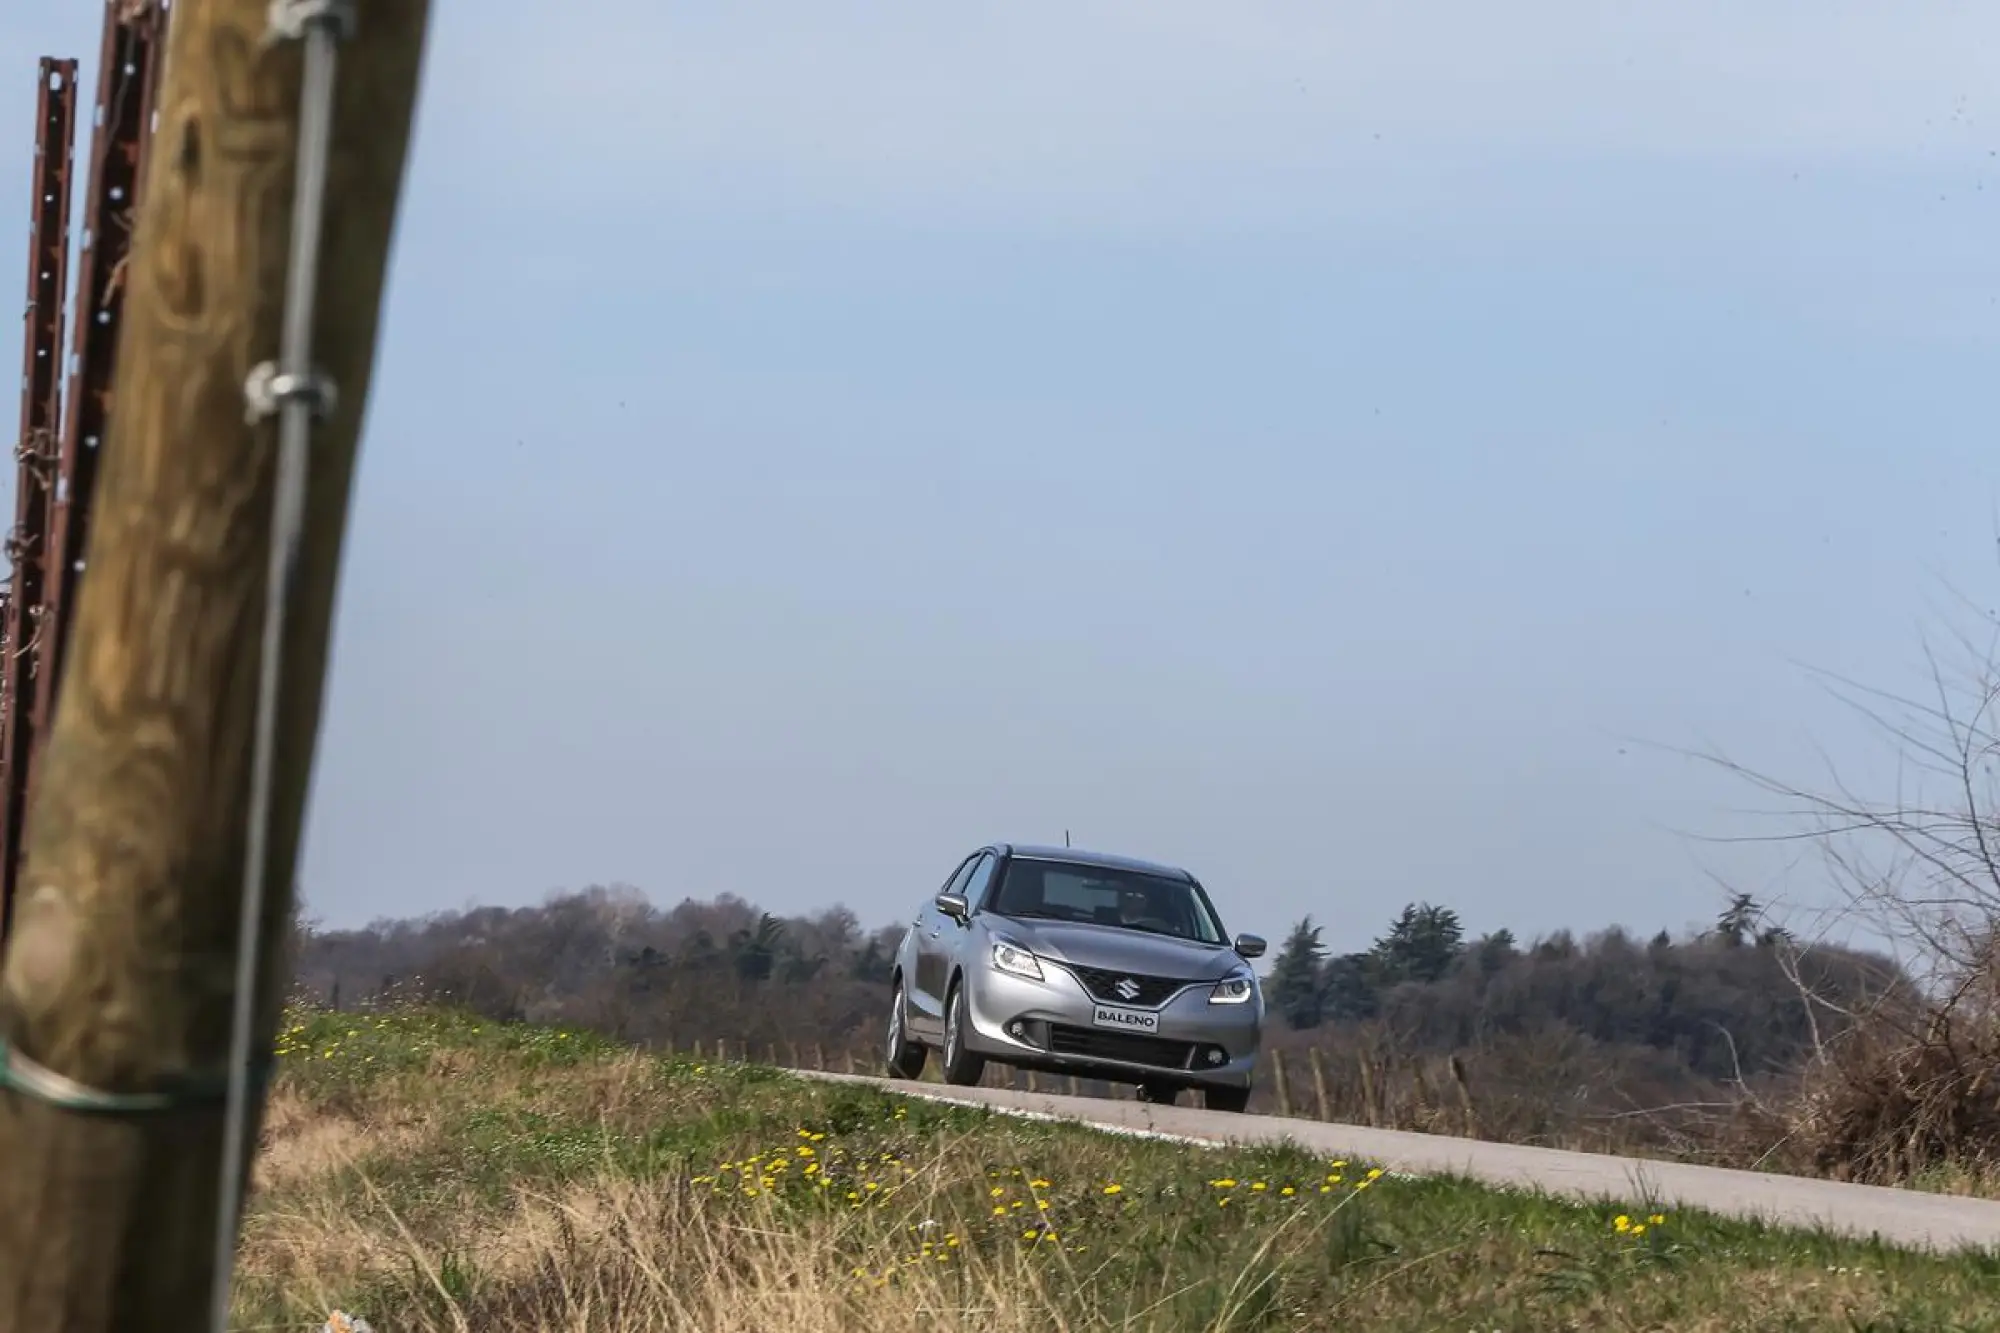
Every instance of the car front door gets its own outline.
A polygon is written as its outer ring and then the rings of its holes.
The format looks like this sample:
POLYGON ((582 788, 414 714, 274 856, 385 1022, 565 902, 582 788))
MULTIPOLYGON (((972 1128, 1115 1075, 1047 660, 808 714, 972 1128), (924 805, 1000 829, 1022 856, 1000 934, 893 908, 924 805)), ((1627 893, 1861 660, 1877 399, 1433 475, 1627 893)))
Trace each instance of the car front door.
POLYGON ((907 1018, 914 1030, 928 1036, 938 1037, 942 1033, 943 985, 948 972, 944 952, 943 929, 950 924, 935 904, 936 895, 949 891, 960 891, 979 859, 976 854, 965 859, 924 905, 916 920, 914 944, 915 952, 915 973, 908 993, 909 1011, 907 1018))

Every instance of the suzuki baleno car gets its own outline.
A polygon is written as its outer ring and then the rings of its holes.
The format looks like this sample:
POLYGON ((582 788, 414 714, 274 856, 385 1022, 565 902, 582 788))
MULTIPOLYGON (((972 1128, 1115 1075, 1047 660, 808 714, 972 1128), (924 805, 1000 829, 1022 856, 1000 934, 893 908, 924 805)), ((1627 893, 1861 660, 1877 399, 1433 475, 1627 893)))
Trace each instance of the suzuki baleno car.
POLYGON ((1076 850, 996 844, 968 856, 910 922, 894 960, 885 1057, 893 1076, 916 1078, 935 1049, 949 1084, 976 1084, 988 1063, 1137 1085, 1142 1099, 1172 1103, 1183 1091, 1198 1090, 1208 1108, 1241 1112, 1248 1102, 1264 1016, 1263 998, 1250 960, 1265 953, 1265 940, 1248 934, 1230 939, 1202 885, 1184 869, 1076 850))

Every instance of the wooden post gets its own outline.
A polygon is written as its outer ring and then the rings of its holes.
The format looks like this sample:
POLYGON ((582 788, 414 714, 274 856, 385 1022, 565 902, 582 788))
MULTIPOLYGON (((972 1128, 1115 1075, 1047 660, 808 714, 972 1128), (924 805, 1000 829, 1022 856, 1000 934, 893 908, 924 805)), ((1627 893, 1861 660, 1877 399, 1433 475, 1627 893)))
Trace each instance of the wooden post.
POLYGON ((812 1068, 816 1071, 824 1072, 828 1068, 822 1044, 815 1042, 812 1047, 812 1068))
POLYGON ((1458 1094, 1462 1115, 1464 1136, 1479 1138, 1479 1120, 1463 1062, 1457 1054, 1449 1055, 1449 1069, 1458 1094))
POLYGON ((846 1050, 844 1057, 844 1072, 850 1075, 857 1074, 856 1058, 851 1047, 846 1050))
POLYGON ((1289 1117, 1294 1114, 1287 1079, 1286 1066, 1282 1050, 1274 1049, 1271 1052, 1274 1082, 1274 1091, 1281 1116, 1289 1117))
MULTIPOLYGON (((15 931, 0 974, 0 1032, 18 1055, 89 1087, 123 1095, 226 1077, 245 860, 251 744, 277 444, 276 423, 246 424, 245 374, 279 352, 304 56, 297 41, 265 45, 269 0, 180 0, 172 6, 157 123, 130 257, 114 398, 59 698, 32 790, 15 931)), ((315 362, 338 385, 338 408, 313 429, 305 538, 288 617, 268 865, 256 1047, 270 1051, 287 981, 282 964, 355 454, 368 398, 382 295, 421 63, 428 2, 362 5, 359 26, 340 51, 314 340, 315 362)), ((161 1333, 207 1324, 225 1106, 210 1096, 174 1115, 88 1117, 9 1091, 0 1101, 0 1326, 14 1333, 161 1333)), ((263 1099, 250 1107, 253 1144, 263 1099)))
POLYGON ((1322 1056, 1318 1047, 1311 1047, 1308 1051, 1309 1062, 1314 1088, 1317 1112, 1317 1118, 1321 1121, 1328 1121, 1332 1119, 1322 1056))
POLYGON ((1356 1057, 1366 1125, 1377 1128, 1379 1121, 1376 1087, 1368 1057, 1364 1054, 1356 1057))

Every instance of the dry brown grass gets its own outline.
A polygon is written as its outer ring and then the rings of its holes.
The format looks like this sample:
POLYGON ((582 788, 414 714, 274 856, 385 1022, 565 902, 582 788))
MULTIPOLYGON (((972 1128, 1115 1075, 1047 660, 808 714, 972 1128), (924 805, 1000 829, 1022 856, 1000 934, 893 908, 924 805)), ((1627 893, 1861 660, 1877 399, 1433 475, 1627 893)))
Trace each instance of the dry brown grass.
MULTIPOLYGON (((373 1020, 311 1018, 274 1096, 238 1281, 241 1328, 314 1330, 333 1308, 364 1314, 380 1333, 684 1330, 1044 1330, 1451 1329, 1995 1328, 1976 1295, 2000 1270, 1979 1260, 1934 1258, 1688 1216, 1620 1232, 1614 1206, 1589 1208, 1436 1180, 1370 1179, 1359 1168, 1277 1151, 1203 1151, 903 1100, 866 1088, 798 1083, 766 1069, 651 1060, 556 1033, 496 1028, 448 1015, 416 1014, 373 1020)), ((1643 1200, 1623 1209, 1645 1221, 1643 1200)))
MULTIPOLYGON (((1948 1002, 1899 1022, 1886 1017, 1850 1033, 1801 1079, 1798 1096, 1787 1112, 1810 1169, 1836 1178, 1887 1184, 1946 1182, 1963 1192, 1992 1194, 2000 1191, 2000 1083, 2000 994, 1974 997, 1962 992, 1948 1002)), ((2000 972, 1983 983, 2000 993, 2000 972)))

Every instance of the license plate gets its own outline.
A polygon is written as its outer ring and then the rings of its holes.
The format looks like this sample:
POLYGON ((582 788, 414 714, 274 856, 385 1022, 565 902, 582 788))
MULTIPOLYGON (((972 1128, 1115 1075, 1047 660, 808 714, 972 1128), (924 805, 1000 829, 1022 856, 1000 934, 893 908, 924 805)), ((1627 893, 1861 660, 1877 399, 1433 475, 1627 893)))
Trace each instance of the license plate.
POLYGON ((1093 1024, 1098 1027, 1145 1033, 1157 1032, 1159 1021, 1158 1013, 1096 1004, 1094 1008, 1093 1024))

